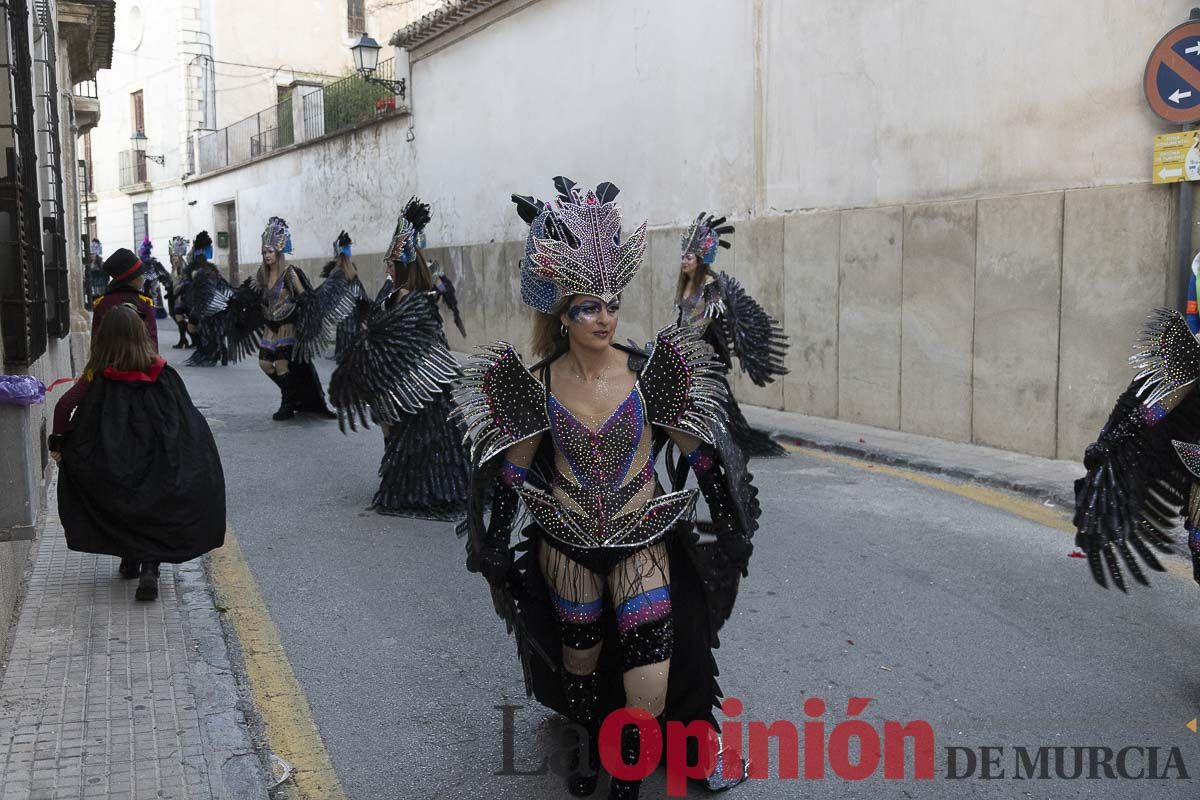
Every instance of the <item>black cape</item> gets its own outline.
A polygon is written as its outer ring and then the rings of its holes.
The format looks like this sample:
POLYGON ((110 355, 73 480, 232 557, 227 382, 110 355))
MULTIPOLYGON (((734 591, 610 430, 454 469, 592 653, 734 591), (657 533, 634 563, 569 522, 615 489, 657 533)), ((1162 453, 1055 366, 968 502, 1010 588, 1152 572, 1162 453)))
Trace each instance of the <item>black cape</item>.
POLYGON ((117 381, 97 376, 75 413, 73 426, 63 445, 58 491, 58 506, 69 549, 147 561, 178 563, 191 560, 223 544, 226 521, 225 483, 217 447, 205 419, 194 406, 178 373, 165 364, 155 381, 117 381))

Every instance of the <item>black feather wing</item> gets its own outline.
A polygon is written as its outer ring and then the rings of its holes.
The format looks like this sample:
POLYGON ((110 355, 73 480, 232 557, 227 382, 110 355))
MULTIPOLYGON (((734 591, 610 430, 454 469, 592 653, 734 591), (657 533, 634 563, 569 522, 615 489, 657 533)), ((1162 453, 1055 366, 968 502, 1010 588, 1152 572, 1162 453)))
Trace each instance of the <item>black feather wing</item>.
POLYGON ((230 359, 236 362, 257 352, 265 323, 263 311, 263 292, 254 277, 246 279, 234 292, 229 300, 224 315, 224 330, 226 345, 230 359))
POLYGON ((1200 346, 1180 313, 1161 308, 1150 315, 1131 362, 1139 371, 1132 383, 1119 398, 1096 442, 1088 447, 1083 461, 1088 473, 1075 483, 1077 544, 1087 556, 1094 580, 1106 588, 1108 578, 1123 591, 1127 590, 1121 563, 1139 583, 1148 584, 1141 562, 1158 571, 1163 569, 1150 547, 1169 552, 1171 543, 1168 532, 1179 521, 1193 478, 1172 443, 1194 444, 1200 436, 1200 394, 1193 390, 1200 373, 1200 346), (1173 402, 1182 391, 1188 391, 1178 403, 1173 402))
POLYGON ((430 299, 422 293, 409 293, 389 309, 382 302, 375 305, 362 330, 351 343, 331 377, 330 398, 337 409, 342 429, 348 419, 351 428, 356 430, 355 417, 368 428, 368 408, 379 423, 394 423, 404 414, 414 413, 453 383, 460 374, 460 366, 442 342, 441 325, 430 299))
MULTIPOLYGON (((302 362, 310 361, 334 343, 343 322, 358 310, 360 302, 366 302, 366 292, 359 279, 348 280, 342 270, 334 270, 317 289, 303 292, 297 297, 296 348, 296 359, 302 362)), ((307 279, 300 270, 296 271, 306 285, 307 279)))
POLYGON ((787 339, 779 322, 769 315, 745 290, 737 280, 723 272, 717 276, 726 313, 719 322, 724 328, 725 339, 738 359, 741 367, 756 385, 763 386, 788 372, 783 362, 787 351, 787 339))

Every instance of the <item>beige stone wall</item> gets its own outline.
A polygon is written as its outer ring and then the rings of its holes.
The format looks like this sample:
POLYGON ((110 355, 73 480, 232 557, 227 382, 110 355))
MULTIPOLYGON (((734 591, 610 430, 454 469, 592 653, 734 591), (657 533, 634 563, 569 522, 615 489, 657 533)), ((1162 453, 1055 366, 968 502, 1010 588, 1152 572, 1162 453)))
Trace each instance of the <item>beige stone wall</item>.
MULTIPOLYGON (((763 390, 736 376, 732 385, 743 402, 1061 459, 1078 460, 1132 375, 1126 361, 1147 311, 1168 302, 1173 291, 1171 245, 1175 222, 1174 193, 1163 187, 1133 185, 973 200, 779 216, 736 221, 733 251, 722 251, 717 266, 735 275, 785 326, 790 339, 787 377, 763 390)), ((531 312, 520 301, 518 267, 522 241, 429 248, 428 252, 456 282, 469 334, 464 340, 446 321, 452 347, 466 352, 490 340, 507 339, 528 356, 531 312)), ((642 343, 671 320, 681 228, 651 230, 645 267, 625 295, 619 338, 642 343)), ((381 255, 355 255, 366 284, 374 292, 382 279, 381 255)), ((314 275, 320 268, 320 258, 301 263, 314 275)))

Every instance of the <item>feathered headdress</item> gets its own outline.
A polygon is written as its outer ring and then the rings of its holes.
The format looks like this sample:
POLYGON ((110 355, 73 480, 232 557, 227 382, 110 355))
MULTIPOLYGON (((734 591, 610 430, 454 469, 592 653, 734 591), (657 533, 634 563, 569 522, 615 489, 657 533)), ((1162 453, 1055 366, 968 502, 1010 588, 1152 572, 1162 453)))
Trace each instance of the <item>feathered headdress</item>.
POLYGON ((519 215, 531 225, 521 269, 523 300, 538 311, 550 314, 562 298, 575 294, 593 295, 609 303, 624 290, 640 268, 646 247, 646 223, 641 224, 627 240, 621 241, 621 209, 613 202, 620 189, 605 181, 593 190, 582 191, 569 179, 560 176, 553 180, 559 195, 553 204, 541 202, 533 198, 513 195, 519 215))
POLYGON ((416 260, 416 250, 425 248, 426 244, 424 229, 431 219, 430 205, 422 202, 415 194, 408 202, 398 220, 385 260, 409 263, 416 260))
POLYGON ((290 230, 285 220, 274 215, 269 221, 262 235, 262 247, 271 249, 278 253, 290 253, 292 249, 290 230))
POLYGON ((151 257, 153 245, 147 234, 143 239, 138 252, 139 258, 144 261, 151 257))
POLYGON ((731 243, 720 238, 724 235, 732 234, 735 230, 734 226, 725 224, 726 216, 716 218, 702 211, 685 231, 681 238, 682 254, 694 253, 704 264, 713 264, 719 246, 729 250, 731 243))
POLYGON ((352 239, 346 231, 342 230, 334 241, 333 246, 334 257, 336 258, 340 255, 352 256, 352 239))
POLYGON ((203 254, 206 258, 211 260, 212 256, 212 239, 206 230, 202 230, 193 240, 191 256, 194 259, 196 255, 203 254))
POLYGON ((186 254, 188 246, 187 241, 185 237, 177 235, 171 238, 169 246, 169 251, 171 255, 182 256, 186 254))

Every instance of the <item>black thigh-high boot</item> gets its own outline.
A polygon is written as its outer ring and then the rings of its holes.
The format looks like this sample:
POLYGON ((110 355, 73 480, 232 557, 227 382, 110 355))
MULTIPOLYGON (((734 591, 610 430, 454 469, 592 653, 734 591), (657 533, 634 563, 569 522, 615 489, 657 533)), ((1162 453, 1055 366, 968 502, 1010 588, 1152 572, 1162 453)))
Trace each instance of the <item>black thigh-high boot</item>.
MULTIPOLYGON (((631 765, 637 763, 641 748, 640 729, 635 724, 626 724, 621 732, 620 745, 620 753, 622 761, 626 764, 631 765)), ((609 800, 638 800, 640 792, 641 780, 633 781, 622 780, 615 777, 611 779, 609 791, 609 800)))
POLYGON ((188 341, 187 330, 186 323, 176 322, 179 332, 179 342, 172 347, 175 349, 186 349, 192 346, 188 341))
POLYGON ((566 778, 568 790, 574 797, 589 797, 595 790, 599 781, 598 734, 598 678, 594 672, 588 675, 577 675, 564 670, 563 677, 563 687, 569 715, 572 721, 586 731, 587 743, 579 742, 569 757, 569 770, 566 778))
POLYGON ((271 416, 274 421, 283 421, 288 420, 295 416, 296 412, 292 398, 294 392, 290 374, 282 376, 275 373, 269 373, 270 379, 279 387, 281 394, 281 404, 278 410, 271 416))

